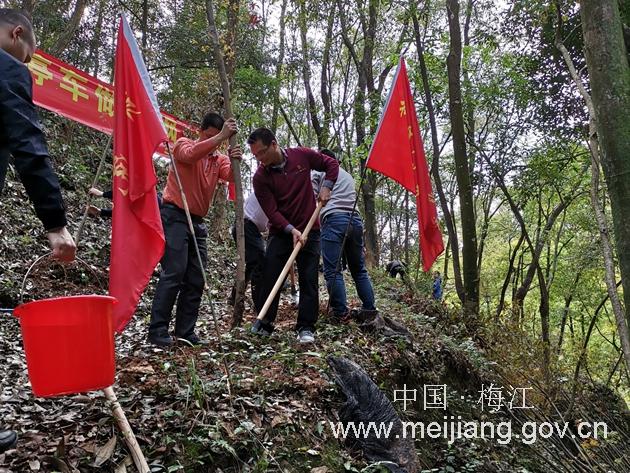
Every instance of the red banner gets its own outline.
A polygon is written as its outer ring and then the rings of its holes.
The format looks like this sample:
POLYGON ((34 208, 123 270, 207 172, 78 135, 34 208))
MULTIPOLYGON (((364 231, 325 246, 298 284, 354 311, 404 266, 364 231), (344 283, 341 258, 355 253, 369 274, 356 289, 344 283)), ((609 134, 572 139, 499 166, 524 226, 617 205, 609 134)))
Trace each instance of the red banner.
MULTIPOLYGON (((37 50, 28 64, 33 80, 33 100, 36 105, 108 134, 112 134, 114 126, 114 87, 60 60, 41 51, 37 50)), ((170 141, 175 142, 177 138, 182 137, 186 128, 196 135, 196 128, 166 112, 160 112, 170 141)))

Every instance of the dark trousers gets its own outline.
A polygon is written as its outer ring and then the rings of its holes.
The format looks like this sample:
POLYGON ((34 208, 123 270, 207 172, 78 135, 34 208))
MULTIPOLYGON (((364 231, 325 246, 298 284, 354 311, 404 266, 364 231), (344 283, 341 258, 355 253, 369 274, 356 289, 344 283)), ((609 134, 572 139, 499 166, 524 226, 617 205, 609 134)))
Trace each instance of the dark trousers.
MULTIPOLYGON (((260 279, 260 274, 265 255, 265 248, 263 239, 261 234, 257 227, 251 220, 245 219, 244 224, 245 248, 245 285, 251 280, 252 292, 252 297, 253 301, 257 301, 259 283, 260 279)), ((230 299, 234 304, 236 288, 233 285, 230 299)), ((236 229, 232 226, 232 237, 236 243, 236 229)))
MULTIPOLYGON (((320 230, 312 230, 309 234, 305 247, 301 249, 297 256, 298 275, 300 292, 296 330, 308 329, 314 331, 318 316, 319 309, 318 278, 318 269, 320 249, 320 230)), ((258 297, 255 301, 257 313, 261 310, 290 255, 293 250, 292 234, 275 234, 269 239, 261 274, 258 297)), ((278 291, 264 319, 265 322, 272 324, 276 317, 280 295, 278 291)))
POLYGON ((197 257, 195 248, 195 237, 199 247, 204 267, 207 263, 207 248, 206 244, 207 230, 200 217, 194 217, 193 224, 195 234, 194 238, 190 233, 184 211, 168 204, 161 208, 162 221, 166 240, 165 251, 161 261, 161 272, 160 277, 153 300, 149 330, 149 335, 162 336, 167 335, 172 313, 173 306, 177 303, 175 326, 175 333, 177 337, 188 338, 193 335, 204 286, 202 270, 197 257))

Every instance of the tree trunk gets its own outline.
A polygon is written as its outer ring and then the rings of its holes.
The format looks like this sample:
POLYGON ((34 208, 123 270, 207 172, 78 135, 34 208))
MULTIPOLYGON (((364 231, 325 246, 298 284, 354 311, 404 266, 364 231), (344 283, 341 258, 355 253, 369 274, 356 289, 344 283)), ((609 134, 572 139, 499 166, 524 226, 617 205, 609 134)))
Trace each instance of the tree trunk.
POLYGON ((146 56, 146 51, 148 35, 148 0, 142 0, 142 25, 141 29, 142 53, 146 56))
MULTIPOLYGON (((235 188, 235 201, 237 253, 238 253, 236 279, 235 283, 236 293, 232 323, 232 328, 241 324, 244 309, 244 295, 246 287, 245 274, 245 249, 244 228, 243 195, 239 160, 231 159, 235 188)), ((231 105, 230 92, 230 85, 215 20, 213 0, 207 0, 206 7, 210 39, 213 44, 214 57, 219 73, 223 93, 225 114, 226 119, 234 116, 231 105)), ((229 10, 234 8, 238 11, 238 0, 230 0, 227 5, 229 10)), ((229 141, 230 146, 234 146, 238 143, 234 134, 229 141)), ((228 55, 233 54, 232 44, 225 45, 229 48, 228 55)), ((234 34, 231 38, 235 38, 234 34)))
POLYGON ((73 37, 81 22, 85 8, 87 4, 87 0, 77 0, 75 6, 75 7, 70 19, 63 32, 56 41, 53 47, 51 48, 50 53, 55 56, 60 56, 62 52, 66 49, 73 37))
MULTIPOLYGON (((389 216, 388 220, 389 226, 389 255, 390 261, 394 260, 395 250, 395 242, 396 238, 394 233, 395 221, 393 214, 394 212, 393 208, 394 206, 393 199, 390 199, 389 206, 389 216)), ((383 232, 385 229, 385 224, 383 227, 383 232)))
POLYGON ((323 113, 322 135, 321 140, 323 146, 327 147, 331 147, 330 130, 330 125, 332 117, 332 103, 329 89, 330 89, 329 71, 330 63, 330 52, 334 36, 333 31, 335 16, 335 3, 332 2, 328 16, 328 21, 323 54, 321 64, 320 90, 324 112, 323 113))
POLYGON ((107 0, 99 0, 99 7, 98 7, 96 23, 93 35, 90 44, 88 55, 88 67, 92 66, 92 72, 95 77, 98 77, 100 68, 100 64, 99 51, 102 46, 102 40, 101 36, 102 32, 104 10, 107 0))
POLYGON ((227 22, 223 44, 224 50, 224 59, 226 75, 229 82, 230 90, 233 86, 233 83, 236 65, 236 59, 238 52, 236 51, 239 15, 240 9, 240 0, 227 0, 227 22))
MULTIPOLYGON (((431 165, 431 173, 433 177, 448 234, 448 239, 451 250, 453 262, 454 281, 457 294, 463 305, 465 298, 465 293, 462 280, 460 263, 459 248, 459 241, 453 220, 453 216, 449 209, 449 207, 439 172, 440 150, 438 139, 437 124, 432 94, 430 89, 427 69, 424 56, 424 48, 420 36, 420 31, 417 17, 414 13, 412 17, 420 70, 422 79, 426 105, 430 124, 433 157, 431 165)), ((415 5, 412 1, 412 6, 415 5)))
MULTIPOLYGON (((523 303, 525 298, 528 293, 532 283, 540 264, 541 256, 546 244, 550 232, 559 216, 568 206, 571 201, 565 200, 557 205, 548 217, 542 232, 538 224, 537 235, 538 238, 535 245, 531 246, 528 235, 525 236, 530 246, 532 260, 524 277, 521 284, 517 290, 513 302, 513 308, 518 311, 522 311, 523 303)), ((521 226, 524 228, 525 224, 519 211, 517 206, 511 205, 515 217, 521 222, 521 226)))
POLYGON ((404 249, 404 258, 406 266, 409 267, 410 261, 409 247, 410 231, 410 223, 409 200, 409 193, 405 191, 404 204, 404 218, 405 222, 404 249))
POLYGON ((501 291, 499 302, 496 313, 495 318, 495 323, 498 323, 500 315, 503 310, 505 302, 505 296, 514 272, 514 264, 520 248, 525 238, 524 234, 522 231, 519 239, 509 259, 509 264, 508 269, 501 291))
POLYGON ((561 322, 560 325, 560 332, 558 340, 557 349, 558 354, 561 352, 566 326, 571 304, 574 296, 575 290, 576 289, 582 274, 580 270, 577 274, 572 286, 571 291, 568 296, 565 296, 565 304, 563 309, 561 322))
MULTIPOLYGON (((368 171, 364 180, 363 187, 363 199, 365 212, 364 214, 365 236, 365 244, 367 251, 366 260, 366 264, 370 267, 378 266, 379 262, 379 252, 378 239, 376 229, 376 205, 375 198, 376 178, 372 172, 368 171)), ((362 162, 362 168, 366 164, 362 162)))
MULTIPOLYGON (((364 44, 361 58, 357 53, 353 41, 348 37, 344 6, 342 2, 337 0, 342 38, 356 66, 358 77, 355 95, 354 108, 354 117, 357 148, 362 148, 365 142, 367 121, 366 106, 367 92, 375 90, 372 66, 376 29, 378 0, 368 0, 368 17, 359 9, 359 17, 364 35, 364 44)), ((366 251, 366 263, 369 268, 378 265, 379 256, 378 239, 376 224, 376 206, 375 202, 376 184, 376 179, 373 173, 365 171, 365 159, 361 159, 361 173, 365 172, 362 188, 364 211, 365 245, 366 251)))
MULTIPOLYGON (((630 334, 628 320, 624 315, 624 310, 617 289, 613 250, 605 214, 599 199, 600 167, 600 159, 599 155, 602 132, 595 100, 595 89, 593 73, 591 71, 591 86, 593 93, 593 98, 587 92, 569 54, 560 37, 560 26, 561 14, 558 8, 559 21, 556 37, 556 45, 561 52, 571 75, 579 91, 586 103, 589 114, 589 146, 591 157, 592 176, 591 181, 591 201, 597 222, 604 261, 605 273, 605 280, 614 315, 627 369, 630 370, 630 334)), ((608 187, 613 209, 613 220, 615 224, 618 251, 628 250, 628 242, 621 242, 622 238, 630 236, 630 232, 624 236, 618 233, 618 227, 626 228, 628 224, 624 222, 615 222, 615 215, 612 190, 608 187)), ((619 253, 619 258, 626 305, 628 308, 628 279, 630 272, 624 275, 622 259, 629 256, 619 253)), ((621 176, 620 180, 626 180, 625 184, 621 183, 616 179, 607 179, 609 186, 613 180, 619 184, 617 191, 625 189, 627 193, 626 197, 630 198, 630 181, 627 176, 621 176)), ((608 157, 614 157, 621 163, 611 166, 614 170, 618 166, 625 167, 630 173, 630 166, 622 162, 627 160, 627 155, 616 156, 613 154, 608 157)), ((626 102, 630 107, 630 78, 627 78, 626 102)), ((630 136, 620 138, 628 145, 625 152, 630 152, 630 136)), ((630 75, 630 69, 626 60, 626 73, 630 75)), ((630 120, 630 111, 626 110, 626 119, 630 120)), ((630 124, 626 123, 626 131, 630 133, 630 124)), ((623 202, 622 198, 617 201, 617 206, 623 202)), ((594 76, 601 75, 598 70, 594 76)), ((589 71, 592 66, 589 61, 589 71)), ((623 205, 628 205, 627 199, 623 205)), ((621 215, 617 214, 617 220, 621 215)), ((622 212, 628 208, 624 207, 622 212)))
MULTIPOLYGON (((364 41, 363 54, 361 65, 365 79, 365 89, 368 94, 366 98, 371 101, 372 110, 376 100, 378 104, 377 108, 380 109, 380 101, 375 92, 373 67, 374 47, 375 43, 379 0, 368 0, 368 15, 367 20, 361 16, 364 26, 364 41)), ((367 260, 370 266, 378 266, 380 253, 378 243, 378 235, 376 231, 376 203, 375 199, 376 189, 376 177, 373 172, 369 172, 364 180, 363 191, 364 195, 366 243, 368 250, 368 256, 367 260)), ((366 113, 361 114, 363 121, 361 125, 364 131, 367 124, 366 113)), ((361 143, 356 142, 359 146, 363 145, 365 134, 364 132, 361 143)))
MULTIPOLYGON (((620 16, 618 0, 581 0, 581 16, 586 60, 589 74, 599 144, 602 151, 602 165, 610 198, 614 230, 626 309, 630 307, 630 221, 627 217, 630 207, 630 117, 630 69, 620 16)), ((626 323, 630 320, 626 311, 626 323)))
POLYGON ((484 200, 482 200, 483 218, 481 226, 481 234, 479 240, 477 270, 479 275, 481 274, 481 268, 485 246, 485 242, 488 235, 490 221, 496 213, 502 207, 502 203, 498 205, 491 213, 492 204, 494 200, 496 188, 492 188, 484 200))
POLYGON ((453 142, 456 176, 458 186, 463 244, 462 250, 463 270, 463 280, 465 293, 464 312, 467 326, 474 330, 477 324, 479 308, 479 282, 477 268, 477 244, 475 210, 466 149, 461 87, 460 81, 462 49, 459 19, 459 0, 447 0, 447 11, 450 35, 450 50, 447 61, 449 92, 449 107, 453 142))
POLYGON ((213 241, 223 242, 223 238, 227 231, 227 224, 226 220, 227 208, 227 198, 226 187, 222 184, 218 185, 213 197, 213 201, 209 215, 209 236, 213 241))
POLYGON ((609 235, 608 225, 606 221, 605 213, 599 201, 599 184, 600 178, 598 152, 598 142, 594 124, 592 118, 589 127, 591 132, 589 145, 591 149, 592 172, 591 200, 598 226, 604 261, 605 271, 605 280, 614 315, 627 369, 630 370, 630 333, 627 320, 624 317, 624 309, 617 290, 613 250, 609 235))
MULTIPOLYGON (((475 109, 471 101, 467 96, 466 101, 467 103, 465 115, 466 137, 469 143, 475 143, 475 109)), ((472 16, 474 0, 468 0, 466 4, 464 20, 463 41, 463 46, 467 48, 470 44, 470 27, 472 16)), ((467 67, 464 66, 462 70, 462 75, 464 84, 464 88, 470 91, 471 85, 470 74, 467 67)), ((474 149, 468 149, 468 157, 469 173, 472 175, 475 163, 475 154, 474 149)), ((478 277, 480 277, 480 272, 478 272, 478 277)))
POLYGON ((541 323, 541 337, 543 345, 543 373, 546 380, 549 380, 550 370, 551 350, 550 327, 550 312, 549 295, 545 278, 542 268, 538 264, 537 271, 539 286, 540 296, 539 311, 541 323))
POLYGON ((445 252, 444 261, 443 274, 442 276, 443 286, 446 286, 446 284, 449 278, 448 272, 450 255, 450 248, 451 248, 449 243, 447 240, 447 246, 445 252))
POLYGON ((312 90, 310 82, 310 71, 307 29, 306 11, 305 0, 299 0, 299 13, 298 20, 300 32, 302 57, 302 75, 307 102, 308 113, 311 124, 317 138, 317 144, 319 148, 324 148, 322 130, 317 113, 317 105, 312 90))
POLYGON ((278 117, 278 113, 280 105, 280 85, 282 77, 282 73, 285 51, 285 23, 286 7, 289 0, 283 0, 281 9, 281 13, 279 21, 280 27, 279 52, 278 61, 276 65, 274 92, 274 99, 272 112, 271 129, 275 135, 277 129, 278 117))

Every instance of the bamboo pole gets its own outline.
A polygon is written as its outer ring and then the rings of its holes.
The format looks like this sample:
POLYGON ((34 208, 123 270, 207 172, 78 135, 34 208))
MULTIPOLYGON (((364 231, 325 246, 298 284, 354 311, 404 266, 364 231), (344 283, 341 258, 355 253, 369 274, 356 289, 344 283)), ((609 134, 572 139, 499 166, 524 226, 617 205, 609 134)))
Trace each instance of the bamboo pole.
MULTIPOLYGON (((96 187, 101 173, 104 166, 104 162, 108 151, 111 145, 112 139, 112 135, 109 135, 106 145, 101 156, 100 162, 93 180, 91 187, 96 187)), ((77 247, 78 247, 88 213, 88 207, 92 200, 92 196, 88 193, 88 200, 86 204, 82 218, 76 231, 74 236, 74 240, 77 247)))
POLYGON ((142 451, 133 432, 124 412, 118 400, 112 387, 110 386, 103 390, 108 401, 110 401, 112 413, 117 423, 119 428, 123 434, 124 438, 136 467, 140 473, 150 473, 150 469, 142 451))
MULTIPOLYGON (((122 433, 134 463, 139 473, 150 473, 150 469, 133 431, 120 404, 112 387, 111 386, 104 389, 103 391, 107 399, 111 404, 112 415, 113 415, 119 428, 122 433)), ((92 187, 96 187, 104 166, 104 162, 112 141, 112 135, 110 135, 102 154, 101 159, 92 183, 92 187)), ((88 201, 79 225, 75 233, 74 238, 76 245, 78 246, 88 213, 87 208, 91 201, 91 195, 88 194, 88 201)))
MULTIPOLYGON (((300 241, 295 246, 275 284, 266 300, 264 305, 257 317, 258 320, 263 320, 276 295, 293 264, 297 256, 303 245, 300 241)), ((305 242, 323 206, 323 202, 319 201, 302 235, 305 242)))

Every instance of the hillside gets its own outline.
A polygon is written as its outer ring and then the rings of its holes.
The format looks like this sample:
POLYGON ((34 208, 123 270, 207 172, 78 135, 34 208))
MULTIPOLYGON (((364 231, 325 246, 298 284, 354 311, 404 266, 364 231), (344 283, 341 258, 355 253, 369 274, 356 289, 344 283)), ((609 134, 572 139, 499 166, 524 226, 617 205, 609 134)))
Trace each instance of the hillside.
MULTIPOLYGON (((165 352, 146 343, 146 327, 152 291, 149 287, 131 324, 117 340, 117 393, 153 471, 218 472, 373 472, 386 467, 368 462, 359 450, 335 438, 329 422, 337 422, 345 398, 334 382, 327 356, 347 357, 362 366, 390 400, 404 421, 441 423, 462 420, 498 424, 511 422, 513 438, 498 430, 495 439, 463 438, 449 445, 446 439, 415 438, 419 471, 462 472, 630 471, 630 415, 625 404, 608 389, 583 379, 569 411, 572 388, 568 374, 554 371, 546 381, 539 368, 540 349, 523 333, 507 325, 472 342, 467 336, 457 312, 411 292, 408 286, 377 269, 372 272, 380 312, 408 328, 410 338, 363 332, 354 321, 339 326, 321 317, 316 345, 305 350, 296 345, 291 327, 296 313, 289 296, 283 297, 277 331, 270 340, 257 338, 246 330, 253 317, 248 308, 246 327, 228 331, 231 309, 225 302, 233 275, 233 251, 227 239, 211 243, 210 268, 214 306, 221 335, 221 349, 214 331, 208 301, 203 300, 200 332, 212 341, 206 350, 181 347, 165 352), (567 422, 572 432, 578 421, 606 421, 609 430, 607 439, 561 440, 557 434, 548 439, 514 437, 525 422, 567 422), (507 390, 525 388, 527 409, 491 407, 489 398, 481 395, 490 385, 507 390), (446 405, 423 406, 425 386, 445 386, 446 405), (230 370, 231 394, 223 370, 224 361, 230 370), (400 400, 406 388, 407 406, 400 400)), ((51 399, 35 399, 29 388, 17 319, 3 314, 0 329, 2 385, 0 419, 20 433, 19 449, 0 455, 1 472, 135 471, 101 392, 51 399)), ((47 251, 33 215, 18 203, 25 199, 21 185, 11 180, 0 204, 1 251, 0 300, 2 307, 13 307, 18 301, 22 277, 35 258, 47 251)), ((65 294, 103 293, 98 284, 106 285, 109 222, 89 220, 80 256, 91 268, 78 264, 68 267, 38 265, 27 280, 25 300, 65 294)), ((65 189, 72 220, 81 206, 77 191, 65 189)), ((320 313, 324 313, 326 297, 322 292, 320 313)))

